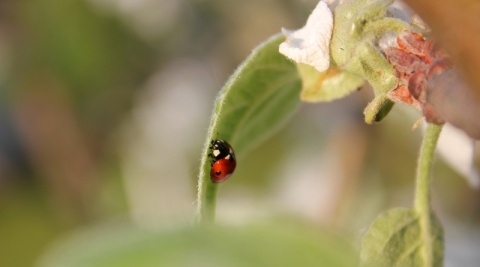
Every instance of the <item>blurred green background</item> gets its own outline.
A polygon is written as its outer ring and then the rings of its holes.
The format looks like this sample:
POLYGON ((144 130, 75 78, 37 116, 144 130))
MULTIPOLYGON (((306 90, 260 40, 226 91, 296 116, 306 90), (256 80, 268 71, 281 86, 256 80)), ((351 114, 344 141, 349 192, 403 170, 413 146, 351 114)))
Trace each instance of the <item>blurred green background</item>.
MULTIPOLYGON (((0 1, 0 266, 31 266, 54 241, 76 229, 119 218, 147 228, 162 229, 191 222, 195 211, 196 177, 201 149, 215 95, 235 68, 257 44, 280 31, 281 27, 299 28, 318 1, 272 0, 255 1, 185 0, 37 0, 37 1, 0 1)), ((404 107, 397 106, 383 124, 364 126, 362 111, 371 96, 369 90, 363 90, 343 100, 327 104, 303 105, 284 130, 274 136, 241 162, 234 176, 220 188, 217 215, 219 224, 239 225, 268 218, 279 214, 307 221, 322 228, 333 229, 351 237, 354 244, 379 212, 394 206, 410 206, 412 198, 416 157, 421 131, 411 132, 411 126, 421 115, 404 107)), ((434 204, 446 231, 446 266, 473 266, 480 258, 477 252, 480 245, 480 195, 478 190, 470 188, 464 179, 439 160, 435 165, 434 204)))

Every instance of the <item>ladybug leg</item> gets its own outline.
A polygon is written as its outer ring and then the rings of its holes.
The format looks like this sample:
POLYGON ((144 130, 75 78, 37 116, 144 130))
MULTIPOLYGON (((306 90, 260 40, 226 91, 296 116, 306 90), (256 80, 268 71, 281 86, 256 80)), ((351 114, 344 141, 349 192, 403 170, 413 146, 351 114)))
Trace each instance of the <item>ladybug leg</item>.
POLYGON ((215 162, 215 160, 212 154, 207 155, 210 157, 211 161, 211 165, 212 167, 215 162))
POLYGON ((215 158, 213 154, 211 153, 210 152, 207 156, 209 157, 211 161, 211 162, 212 167, 215 161, 215 158))
POLYGON ((215 141, 213 139, 210 143, 210 147, 208 148, 213 149, 215 141))

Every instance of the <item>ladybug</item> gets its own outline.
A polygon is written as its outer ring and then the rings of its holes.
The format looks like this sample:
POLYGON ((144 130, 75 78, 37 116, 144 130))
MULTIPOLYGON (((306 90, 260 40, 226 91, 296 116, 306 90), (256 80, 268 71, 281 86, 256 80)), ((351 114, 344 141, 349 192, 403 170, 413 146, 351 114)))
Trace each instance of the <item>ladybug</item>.
POLYGON ((212 160, 211 167, 211 171, 210 175, 213 183, 218 183, 223 181, 229 178, 234 171, 236 167, 236 160, 234 151, 232 147, 229 143, 224 140, 220 139, 215 139, 211 141, 211 147, 210 145, 211 152, 209 155, 212 160))

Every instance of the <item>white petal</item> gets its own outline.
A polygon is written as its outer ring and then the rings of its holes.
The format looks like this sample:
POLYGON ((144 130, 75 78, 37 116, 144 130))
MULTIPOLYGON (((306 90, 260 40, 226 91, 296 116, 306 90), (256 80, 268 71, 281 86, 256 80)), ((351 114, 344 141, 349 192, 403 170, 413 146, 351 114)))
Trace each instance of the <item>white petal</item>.
POLYGON ((286 41, 281 44, 279 50, 281 53, 294 61, 298 63, 303 63, 315 67, 318 71, 322 72, 328 69, 330 61, 329 52, 329 47, 332 33, 333 23, 333 16, 331 11, 325 2, 320 1, 309 17, 304 27, 295 31, 290 31, 282 28, 282 31, 286 37, 286 41))
POLYGON ((478 171, 474 166, 474 140, 472 139, 462 131, 454 127, 447 123, 444 126, 437 147, 438 151, 441 156, 453 169, 466 178, 467 181, 473 189, 480 187, 480 179, 478 171))

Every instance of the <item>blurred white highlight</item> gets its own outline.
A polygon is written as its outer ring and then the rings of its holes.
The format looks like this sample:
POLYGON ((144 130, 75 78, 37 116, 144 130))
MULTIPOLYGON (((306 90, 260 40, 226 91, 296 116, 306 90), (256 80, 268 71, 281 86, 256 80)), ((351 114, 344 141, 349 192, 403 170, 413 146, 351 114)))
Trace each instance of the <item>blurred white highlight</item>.
POLYGON ((444 161, 448 163, 450 167, 463 176, 464 176, 472 188, 480 188, 480 177, 478 171, 474 165, 474 140, 469 137, 465 132, 454 127, 447 123, 444 126, 437 145, 438 152, 444 161))

